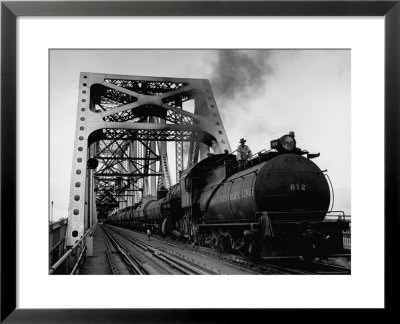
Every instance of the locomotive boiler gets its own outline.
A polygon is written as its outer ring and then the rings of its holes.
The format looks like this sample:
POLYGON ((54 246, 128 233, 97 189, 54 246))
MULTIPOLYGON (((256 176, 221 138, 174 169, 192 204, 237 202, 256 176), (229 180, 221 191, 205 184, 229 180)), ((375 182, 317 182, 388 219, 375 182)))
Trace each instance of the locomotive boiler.
POLYGON ((311 159, 320 156, 300 149, 296 146, 295 134, 291 132, 271 142, 271 150, 261 151, 245 162, 238 162, 235 155, 226 153, 211 155, 182 172, 180 182, 166 192, 160 194, 159 199, 148 197, 140 205, 126 208, 110 217, 107 222, 139 229, 150 228, 161 233, 189 240, 194 244, 207 246, 228 252, 236 252, 243 255, 264 256, 300 255, 305 259, 312 259, 317 256, 322 257, 330 253, 340 253, 343 249, 342 231, 349 228, 343 214, 335 220, 324 220, 330 208, 332 190, 325 174, 311 159))

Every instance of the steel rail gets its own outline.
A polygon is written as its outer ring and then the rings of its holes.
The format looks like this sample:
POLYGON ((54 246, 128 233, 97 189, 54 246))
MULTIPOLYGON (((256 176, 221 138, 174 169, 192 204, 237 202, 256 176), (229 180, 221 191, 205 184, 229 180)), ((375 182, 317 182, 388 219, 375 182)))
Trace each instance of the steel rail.
MULTIPOLYGON (((159 274, 157 273, 153 273, 141 265, 141 261, 139 261, 137 257, 124 245, 126 252, 126 253, 132 260, 138 264, 141 269, 143 269, 145 275, 146 274, 159 274)), ((114 231, 115 232, 111 235, 117 236, 121 236, 121 238, 126 240, 130 243, 132 243, 117 232, 114 231)), ((109 227, 107 230, 110 231, 112 231, 109 227)), ((146 251, 148 250, 146 248, 142 248, 146 251)), ((121 242, 121 240, 119 240, 117 241, 121 242)), ((152 254, 151 257, 154 257, 152 254)), ((155 261, 153 260, 152 260, 153 262, 155 261)))
POLYGON ((104 230, 102 230, 102 235, 106 244, 107 247, 106 250, 107 259, 109 263, 111 271, 113 275, 118 274, 120 274, 120 272, 113 259, 111 256, 110 251, 113 252, 115 251, 114 246, 113 248, 112 244, 109 239, 104 232, 104 230))
MULTIPOLYGON (((181 243, 176 241, 171 241, 167 239, 155 239, 158 241, 176 248, 181 248, 186 249, 194 253, 216 259, 230 266, 239 268, 247 271, 253 274, 261 274, 266 272, 274 274, 278 273, 282 273, 305 274, 303 272, 292 270, 289 273, 289 270, 283 271, 283 269, 279 269, 275 266, 271 266, 264 263, 256 262, 248 258, 237 255, 219 251, 207 247, 203 247, 181 243), (261 269, 266 268, 268 269, 261 269)), ((217 274, 221 274, 222 273, 211 270, 209 270, 217 274)))
MULTIPOLYGON (((269 266, 275 267, 275 268, 284 272, 296 274, 311 275, 344 275, 350 274, 351 270, 343 267, 332 265, 314 261, 309 263, 306 263, 297 259, 298 260, 290 260, 295 264, 287 264, 283 265, 266 263, 269 266)), ((276 261, 282 261, 281 259, 276 261)))
POLYGON ((133 271, 140 275, 146 274, 146 270, 145 272, 140 266, 138 261, 130 255, 125 246, 111 234, 110 233, 106 233, 106 235, 109 235, 109 238, 112 244, 116 247, 118 252, 124 257, 126 261, 133 269, 133 271))
POLYGON ((211 273, 200 270, 193 266, 182 260, 180 260, 174 257, 169 255, 165 252, 150 245, 145 243, 141 240, 117 231, 114 229, 109 229, 115 232, 126 239, 139 247, 144 250, 151 252, 153 256, 163 261, 173 268, 177 269, 184 274, 197 274, 206 275, 211 273))
POLYGON ((148 274, 147 271, 142 268, 139 263, 138 260, 131 255, 126 247, 114 236, 110 233, 109 229, 108 229, 103 232, 109 237, 109 238, 112 243, 116 248, 117 250, 125 259, 137 274, 141 275, 148 274))
MULTIPOLYGON (((268 268, 265 270, 272 270, 275 272, 279 272, 283 274, 307 274, 311 275, 326 274, 336 274, 341 275, 350 273, 350 269, 339 266, 314 261, 313 264, 321 269, 306 269, 307 265, 296 257, 272 257, 264 258, 260 261, 251 260, 251 259, 233 254, 223 252, 205 247, 193 246, 188 246, 186 243, 184 248, 197 253, 210 256, 241 267, 245 267, 247 269, 254 268, 258 268, 260 271, 251 270, 252 272, 261 273, 266 271, 259 269, 268 268), (279 262, 284 261, 294 261, 299 262, 297 267, 284 266, 271 263, 271 261, 279 262)), ((175 241, 172 243, 165 239, 159 241, 178 248, 184 245, 175 241)), ((344 255, 337 255, 338 257, 343 256, 348 256, 348 254, 344 255)))

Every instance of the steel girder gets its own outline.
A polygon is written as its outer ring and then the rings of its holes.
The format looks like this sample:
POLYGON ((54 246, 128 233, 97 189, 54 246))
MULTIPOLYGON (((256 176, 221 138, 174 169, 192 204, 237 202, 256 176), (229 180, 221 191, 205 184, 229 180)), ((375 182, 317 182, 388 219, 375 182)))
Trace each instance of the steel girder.
POLYGON ((188 157, 187 166, 205 157, 211 148, 216 154, 226 150, 230 151, 230 146, 208 80, 200 79, 168 78, 115 75, 82 72, 79 81, 79 95, 68 214, 67 245, 72 246, 96 220, 97 212, 106 212, 112 209, 136 202, 141 198, 146 183, 150 183, 149 194, 154 194, 160 184, 167 188, 170 184, 169 167, 166 148, 166 141, 176 141, 175 167, 178 175, 183 166, 183 155, 188 157), (190 112, 184 109, 185 101, 194 100, 194 111, 190 112), (98 163, 97 168, 92 170, 87 167, 95 158, 98 163), (187 148, 183 142, 190 142, 187 148), (159 177, 158 185, 155 177, 159 177))

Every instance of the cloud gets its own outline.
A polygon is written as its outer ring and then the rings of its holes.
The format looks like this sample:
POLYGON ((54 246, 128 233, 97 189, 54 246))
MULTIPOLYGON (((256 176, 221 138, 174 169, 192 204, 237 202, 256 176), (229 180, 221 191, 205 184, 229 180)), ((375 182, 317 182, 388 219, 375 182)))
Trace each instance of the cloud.
POLYGON ((217 98, 224 101, 237 99, 241 97, 245 99, 258 95, 260 91, 265 89, 265 85, 268 77, 274 72, 269 60, 271 55, 269 51, 259 50, 219 50, 217 56, 217 60, 214 65, 211 80, 212 86, 217 98))

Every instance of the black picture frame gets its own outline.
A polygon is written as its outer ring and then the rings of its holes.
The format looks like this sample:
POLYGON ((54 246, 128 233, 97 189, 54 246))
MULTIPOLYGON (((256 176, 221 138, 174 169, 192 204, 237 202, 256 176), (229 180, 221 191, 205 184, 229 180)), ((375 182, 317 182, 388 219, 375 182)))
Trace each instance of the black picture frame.
MULTIPOLYGON (((132 322, 138 323, 149 322, 195 323, 202 322, 233 322, 252 311, 251 318, 262 318, 266 312, 262 310, 234 310, 222 309, 204 312, 203 310, 133 309, 16 309, 16 194, 17 190, 16 175, 17 112, 16 107, 16 19, 20 16, 385 16, 385 185, 385 310, 395 309, 396 298, 392 298, 398 286, 398 275, 393 264, 398 254, 395 238, 399 238, 399 212, 400 206, 399 175, 400 82, 400 0, 390 1, 320 1, 284 1, 270 0, 246 1, 166 1, 85 1, 1 1, 1 8, 1 322, 10 323, 64 323, 115 322, 119 323, 132 322)), ((373 153, 365 152, 366 158, 373 153)))

